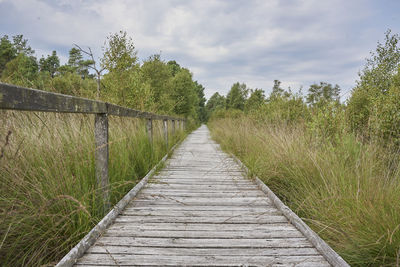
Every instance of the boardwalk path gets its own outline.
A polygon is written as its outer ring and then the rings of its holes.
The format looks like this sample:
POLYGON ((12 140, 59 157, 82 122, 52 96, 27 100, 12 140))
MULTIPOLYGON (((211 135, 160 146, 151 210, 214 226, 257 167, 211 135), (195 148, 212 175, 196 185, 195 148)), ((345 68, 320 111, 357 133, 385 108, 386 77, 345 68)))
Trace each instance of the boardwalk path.
POLYGON ((155 265, 164 266, 168 265, 257 266, 331 266, 303 234, 292 225, 288 221, 265 194, 253 181, 246 179, 238 165, 227 155, 218 149, 218 145, 210 139, 208 128, 202 126, 190 135, 180 147, 176 150, 164 169, 149 182, 108 229, 77 263, 77 266, 88 265, 92 266, 155 265))

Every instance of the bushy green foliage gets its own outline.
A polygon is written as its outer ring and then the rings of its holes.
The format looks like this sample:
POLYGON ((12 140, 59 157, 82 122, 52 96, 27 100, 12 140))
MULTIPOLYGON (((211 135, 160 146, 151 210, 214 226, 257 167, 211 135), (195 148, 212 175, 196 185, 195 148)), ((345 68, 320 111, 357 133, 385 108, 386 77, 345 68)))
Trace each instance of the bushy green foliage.
POLYGON ((250 90, 251 93, 249 98, 246 101, 244 107, 245 112, 250 112, 250 111, 259 109, 265 102, 266 101, 264 91, 261 89, 257 89, 253 90, 250 90))
POLYGON ((218 109, 225 109, 226 101, 225 97, 220 95, 217 91, 216 93, 213 94, 207 102, 206 107, 207 114, 207 118, 209 118, 214 111, 218 109))
POLYGON ((233 84, 231 88, 226 97, 226 108, 231 109, 235 109, 244 110, 244 107, 248 93, 249 89, 247 88, 246 84, 237 82, 237 83, 233 84))
POLYGON ((4 69, 2 73, 2 80, 6 81, 6 82, 18 85, 25 86, 33 87, 34 82, 37 78, 39 69, 35 58, 26 55, 22 53, 20 53, 13 59, 6 64, 4 69))
POLYGON ((205 107, 204 87, 193 79, 192 75, 188 69, 182 67, 175 61, 166 62, 162 60, 160 55, 151 56, 140 65, 137 52, 132 39, 123 31, 108 35, 104 45, 104 53, 98 63, 89 47, 87 51, 76 45, 69 52, 69 59, 67 63, 61 66, 56 50, 46 57, 42 57, 38 62, 34 56, 34 51, 28 46, 27 41, 22 35, 14 36, 12 42, 5 34, 0 41, 0 67, 1 81, 18 85, 67 94, 92 98, 97 98, 109 102, 136 109, 172 115, 180 115, 197 124, 208 119, 205 107), (90 73, 88 69, 92 69, 95 73, 90 73), (96 63, 102 65, 96 68, 96 63))
POLYGON ((398 92, 400 88, 398 81, 400 76, 400 36, 387 31, 385 37, 385 44, 378 43, 376 51, 372 53, 360 75, 357 85, 353 90, 347 106, 347 119, 351 128, 354 132, 365 140, 378 139, 387 144, 393 141, 399 143, 400 136, 398 131, 400 118, 400 107, 398 104, 398 92))
POLYGON ((341 105, 334 101, 335 102, 329 102, 321 106, 322 107, 312 109, 310 116, 307 122, 307 128, 315 138, 321 143, 331 142, 334 143, 339 142, 346 130, 346 124, 345 119, 344 106, 341 105))
POLYGON ((286 91, 285 95, 280 95, 276 94, 267 99, 266 103, 262 105, 257 109, 252 110, 250 113, 251 117, 257 120, 257 121, 270 122, 281 124, 290 124, 297 123, 303 121, 307 119, 309 115, 309 111, 303 100, 301 96, 287 92, 286 91))
POLYGON ((306 98, 306 101, 309 105, 314 106, 323 106, 327 103, 332 102, 334 101, 339 102, 340 87, 337 85, 334 86, 328 83, 324 82, 320 82, 320 84, 312 84, 309 88, 309 92, 306 98))
POLYGON ((57 55, 56 51, 53 51, 51 57, 49 54, 46 58, 42 57, 39 61, 39 67, 41 72, 48 72, 53 79, 60 66, 60 61, 57 55))

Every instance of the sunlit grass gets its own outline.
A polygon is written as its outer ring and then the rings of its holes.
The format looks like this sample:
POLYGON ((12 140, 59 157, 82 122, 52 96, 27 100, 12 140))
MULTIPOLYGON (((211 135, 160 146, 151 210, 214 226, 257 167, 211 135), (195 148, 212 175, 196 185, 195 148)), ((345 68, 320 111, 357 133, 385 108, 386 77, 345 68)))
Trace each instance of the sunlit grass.
MULTIPOLYGON (((54 264, 66 254, 104 215, 100 203, 96 203, 96 189, 94 167, 94 115, 88 115, 21 112, 2 111, 0 115, 0 193, 0 265, 5 266, 36 266, 54 264)), ((167 150, 163 139, 161 122, 154 121, 154 144, 152 149, 145 130, 144 120, 129 118, 110 117, 109 141, 110 155, 109 168, 112 205, 117 202, 165 155, 167 150)), ((184 137, 184 133, 176 128, 176 136, 170 136, 169 147, 184 137)))
POLYGON ((350 134, 342 134, 341 141, 334 145, 313 137, 301 126, 273 125, 256 123, 245 117, 237 119, 218 119, 209 123, 213 138, 221 144, 223 149, 235 154, 291 208, 314 230, 325 240, 347 261, 353 266, 394 266, 399 264, 400 234, 400 170, 398 154, 389 153, 378 145, 371 144, 363 145, 350 134))

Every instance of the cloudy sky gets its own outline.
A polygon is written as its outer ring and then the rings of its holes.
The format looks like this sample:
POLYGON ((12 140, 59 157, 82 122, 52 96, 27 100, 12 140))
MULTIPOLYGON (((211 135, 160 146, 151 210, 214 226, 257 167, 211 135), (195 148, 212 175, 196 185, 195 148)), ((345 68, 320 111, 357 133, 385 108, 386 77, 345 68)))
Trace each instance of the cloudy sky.
POLYGON ((383 41, 385 32, 389 27, 395 33, 400 33, 400 0, 333 0, 329 1, 315 0, 119 0, 0 0, 0 35, 10 35, 23 34, 35 51, 38 58, 56 50, 62 61, 66 62, 69 49, 76 43, 82 46, 90 46, 100 57, 106 36, 120 30, 125 30, 133 39, 141 60, 160 52, 164 60, 176 60, 180 65, 188 68, 193 72, 194 78, 206 87, 206 97, 210 96, 217 91, 225 95, 235 81, 244 82, 252 88, 263 88, 267 94, 271 91, 274 79, 282 80, 284 86, 297 90, 302 84, 304 92, 311 83, 322 81, 340 85, 344 99, 355 83, 357 75, 370 51, 374 50, 378 41, 383 41))

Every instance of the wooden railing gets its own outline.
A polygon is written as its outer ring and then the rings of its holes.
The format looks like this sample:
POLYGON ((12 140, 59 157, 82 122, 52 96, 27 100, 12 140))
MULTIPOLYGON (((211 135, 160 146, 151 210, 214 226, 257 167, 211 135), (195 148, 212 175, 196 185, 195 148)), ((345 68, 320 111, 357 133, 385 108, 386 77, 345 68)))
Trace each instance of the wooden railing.
POLYGON ((104 210, 107 211, 110 206, 109 186, 108 165, 109 154, 108 141, 108 115, 141 118, 146 119, 146 129, 151 145, 153 142, 153 120, 163 120, 163 130, 166 145, 168 149, 168 120, 172 121, 172 134, 175 134, 175 122, 181 130, 186 127, 186 119, 156 114, 136 110, 104 102, 44 91, 20 87, 3 83, 0 83, 0 109, 48 112, 69 113, 76 113, 95 114, 94 137, 95 135, 95 173, 97 185, 101 192, 101 197, 104 204, 104 210))

